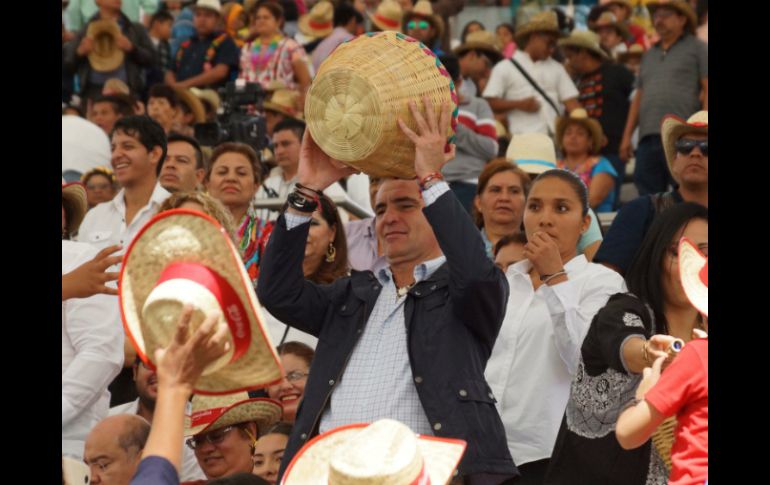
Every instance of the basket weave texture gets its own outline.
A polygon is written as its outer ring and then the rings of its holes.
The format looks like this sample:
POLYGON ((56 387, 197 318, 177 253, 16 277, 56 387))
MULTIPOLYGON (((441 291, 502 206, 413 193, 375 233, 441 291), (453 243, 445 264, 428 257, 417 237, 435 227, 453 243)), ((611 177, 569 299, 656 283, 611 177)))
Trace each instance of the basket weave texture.
POLYGON ((666 466, 667 469, 670 473, 672 463, 671 458, 671 452, 675 437, 675 430, 678 422, 675 416, 671 416, 660 424, 652 436, 652 442, 661 458, 666 466))
POLYGON ((458 102, 455 87, 447 71, 432 51, 416 39, 391 31, 364 34, 340 45, 321 65, 306 99, 305 112, 309 129, 315 141, 326 154, 372 176, 414 178, 414 145, 398 126, 397 120, 401 118, 413 131, 418 132, 417 124, 408 107, 408 101, 415 100, 419 109, 423 109, 422 97, 427 95, 433 104, 438 119, 442 103, 452 103, 452 117, 447 143, 453 143, 457 124, 458 102))

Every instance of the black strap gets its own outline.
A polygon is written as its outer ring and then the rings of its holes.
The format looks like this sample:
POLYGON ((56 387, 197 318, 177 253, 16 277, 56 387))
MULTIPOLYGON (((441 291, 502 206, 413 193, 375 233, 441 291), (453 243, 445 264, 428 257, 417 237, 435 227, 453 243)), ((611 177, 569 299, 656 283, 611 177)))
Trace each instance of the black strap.
POLYGON ((284 333, 278 346, 283 345, 283 344, 285 341, 289 332, 290 328, 287 324, 286 327, 286 328, 284 333))
POLYGON ((543 98, 545 99, 558 115, 560 115, 560 111, 556 105, 553 101, 527 72, 515 59, 511 58, 509 59, 514 65, 543 98))

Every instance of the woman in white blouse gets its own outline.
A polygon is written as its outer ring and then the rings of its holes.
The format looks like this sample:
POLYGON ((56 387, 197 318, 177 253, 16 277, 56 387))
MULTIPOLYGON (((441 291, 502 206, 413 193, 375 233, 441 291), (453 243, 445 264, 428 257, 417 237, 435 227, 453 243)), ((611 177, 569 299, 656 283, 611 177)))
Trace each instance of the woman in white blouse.
POLYGON ((578 240, 589 224, 587 189, 577 176, 565 170, 549 170, 538 176, 532 184, 526 202, 523 222, 528 241, 524 253, 526 259, 509 267, 507 272, 510 294, 505 318, 486 370, 486 377, 498 401, 497 405, 505 428, 510 452, 522 475, 520 483, 542 483, 569 395, 571 381, 578 363, 580 347, 593 317, 612 295, 626 290, 622 277, 606 267, 588 262, 584 255, 576 253, 578 240))

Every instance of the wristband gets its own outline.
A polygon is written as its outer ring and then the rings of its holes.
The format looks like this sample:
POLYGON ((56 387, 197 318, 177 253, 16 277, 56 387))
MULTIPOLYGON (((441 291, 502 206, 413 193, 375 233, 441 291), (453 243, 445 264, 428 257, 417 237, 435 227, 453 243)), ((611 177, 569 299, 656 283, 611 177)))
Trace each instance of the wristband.
POLYGON ((445 180, 441 173, 437 172, 434 172, 429 174, 423 178, 418 181, 421 192, 427 189, 426 185, 430 182, 436 180, 445 180))

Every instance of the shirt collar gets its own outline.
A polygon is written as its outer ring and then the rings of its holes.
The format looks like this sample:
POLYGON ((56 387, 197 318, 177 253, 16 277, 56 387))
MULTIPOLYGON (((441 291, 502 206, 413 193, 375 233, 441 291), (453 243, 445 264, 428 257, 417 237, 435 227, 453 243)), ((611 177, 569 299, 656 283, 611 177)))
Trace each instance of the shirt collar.
MULTIPOLYGON (((424 280, 431 276, 446 260, 445 255, 440 255, 439 257, 425 261, 415 266, 413 275, 416 283, 424 280)), ((378 268, 376 273, 379 281, 384 286, 392 280, 392 273, 389 266, 378 268)))
MULTIPOLYGON (((156 182, 156 184, 147 205, 152 204, 159 205, 172 194, 161 186, 159 182, 156 182)), ((122 214, 125 212, 125 201, 124 197, 125 193, 125 188, 121 188, 117 195, 111 201, 115 209, 122 214)))

